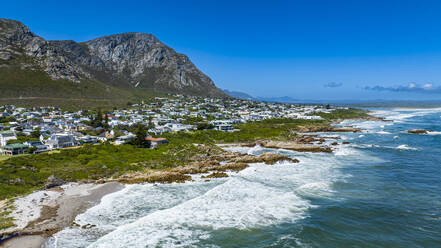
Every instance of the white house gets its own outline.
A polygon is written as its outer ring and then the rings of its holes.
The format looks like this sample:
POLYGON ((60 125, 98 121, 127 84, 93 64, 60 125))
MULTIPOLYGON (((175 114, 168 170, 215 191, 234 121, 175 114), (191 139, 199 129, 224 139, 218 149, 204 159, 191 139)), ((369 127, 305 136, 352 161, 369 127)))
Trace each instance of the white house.
POLYGON ((115 142, 116 145, 120 145, 123 144, 136 137, 136 135, 132 134, 127 135, 118 137, 116 141, 115 142))
POLYGON ((42 144, 42 142, 40 141, 25 141, 27 142, 23 142, 23 144, 28 146, 29 147, 35 147, 36 149, 33 153, 35 154, 39 153, 46 152, 49 150, 47 145, 42 144))
POLYGON ((14 132, 10 131, 3 131, 1 132, 0 133, 0 146, 6 146, 8 141, 10 140, 14 140, 17 139, 17 138, 14 132))
POLYGON ((45 144, 51 149, 58 149, 63 148, 76 146, 77 144, 77 142, 72 134, 64 133, 57 133, 59 134, 54 134, 50 136, 50 137, 46 142, 45 144))
POLYGON ((84 136, 82 136, 78 138, 80 142, 81 143, 94 144, 98 142, 98 138, 96 136, 86 135, 84 136))

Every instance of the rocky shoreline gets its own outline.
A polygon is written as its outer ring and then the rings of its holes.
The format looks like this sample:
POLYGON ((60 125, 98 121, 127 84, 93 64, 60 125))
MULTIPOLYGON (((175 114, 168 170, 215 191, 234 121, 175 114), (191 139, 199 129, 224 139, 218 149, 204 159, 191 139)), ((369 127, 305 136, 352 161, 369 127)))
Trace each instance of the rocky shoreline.
POLYGON ((152 171, 127 174, 115 179, 100 179, 93 183, 73 184, 69 184, 55 187, 41 191, 34 192, 28 196, 23 197, 19 204, 27 205, 26 208, 33 209, 35 213, 26 213, 24 209, 14 210, 11 214, 14 218, 19 219, 23 222, 16 226, 5 230, 0 235, 0 247, 41 247, 48 237, 68 226, 72 225, 76 216, 82 213, 89 208, 99 203, 102 197, 107 194, 115 192, 123 188, 123 184, 146 183, 181 183, 192 180, 191 174, 197 174, 212 173, 202 177, 208 180, 215 178, 228 177, 226 171, 237 172, 249 167, 248 163, 264 163, 268 165, 274 164, 280 161, 289 161, 295 163, 299 161, 280 154, 272 153, 265 153, 257 156, 225 151, 220 154, 210 156, 203 160, 196 162, 184 167, 179 167, 168 170, 160 171, 152 171))
MULTIPOLYGON (((200 174, 207 181, 217 178, 228 177, 227 172, 237 172, 247 168, 250 163, 263 163, 269 166, 281 161, 288 161, 292 163, 299 163, 297 159, 275 153, 264 153, 258 156, 228 151, 221 149, 214 149, 210 146, 195 144, 207 152, 203 154, 198 154, 191 163, 185 166, 162 170, 148 170, 126 174, 116 178, 104 178, 94 181, 57 186, 43 191, 33 192, 41 195, 26 202, 38 212, 32 214, 35 216, 25 216, 23 210, 12 212, 12 216, 17 219, 21 219, 22 223, 13 228, 3 230, 0 234, 2 238, 13 237, 7 240, 0 241, 0 247, 21 247, 25 244, 30 247, 40 247, 48 237, 68 226, 73 224, 76 216, 99 202, 104 195, 123 189, 123 184, 150 183, 181 183, 193 180, 191 175, 200 174), (28 245, 33 242, 33 246, 28 245)), ((336 136, 321 137, 315 134, 297 134, 291 141, 260 140, 252 143, 228 144, 228 146, 249 147, 260 146, 265 148, 284 149, 299 152, 324 152, 329 153, 333 152, 332 147, 346 142, 337 143, 340 137, 336 136), (330 140, 334 140, 331 144, 325 144, 330 140)), ((301 128, 300 131, 309 133, 316 132, 358 132, 362 130, 350 127, 346 128, 332 127, 315 127, 311 128, 301 128)), ((53 177, 51 182, 58 180, 53 177)), ((26 199, 27 196, 19 199, 26 199)))

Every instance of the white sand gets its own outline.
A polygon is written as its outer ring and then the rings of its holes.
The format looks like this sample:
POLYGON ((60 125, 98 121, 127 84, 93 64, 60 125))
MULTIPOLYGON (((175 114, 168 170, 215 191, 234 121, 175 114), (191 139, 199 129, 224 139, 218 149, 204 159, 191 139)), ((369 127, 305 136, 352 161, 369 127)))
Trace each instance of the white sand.
POLYGON ((38 191, 21 198, 16 199, 14 202, 15 210, 9 215, 15 219, 14 223, 17 226, 12 229, 6 231, 10 232, 16 230, 20 230, 27 226, 29 222, 36 220, 40 217, 40 211, 43 206, 49 206, 53 207, 56 206, 57 202, 56 200, 61 196, 61 192, 49 191, 38 191))
MULTIPOLYGON (((48 230, 62 228, 70 224, 76 216, 90 207, 99 202, 102 196, 116 191, 124 187, 117 183, 93 184, 86 184, 70 183, 58 188, 47 190, 37 191, 26 196, 15 199, 14 203, 15 209, 10 215, 13 219, 16 226, 1 231, 0 235, 8 233, 25 233, 44 232, 47 228, 48 230), (50 207, 56 209, 55 217, 49 219, 45 216, 41 216, 43 207, 50 207), (31 228, 29 224, 39 219, 39 223, 34 223, 31 228), (44 218, 41 220, 38 218, 44 218)), ((13 239, 23 239, 23 237, 18 237, 13 239)))
POLYGON ((44 243, 46 239, 43 237, 39 235, 28 235, 26 236, 22 236, 16 237, 13 239, 7 241, 2 244, 0 244, 0 248, 40 248, 44 243))

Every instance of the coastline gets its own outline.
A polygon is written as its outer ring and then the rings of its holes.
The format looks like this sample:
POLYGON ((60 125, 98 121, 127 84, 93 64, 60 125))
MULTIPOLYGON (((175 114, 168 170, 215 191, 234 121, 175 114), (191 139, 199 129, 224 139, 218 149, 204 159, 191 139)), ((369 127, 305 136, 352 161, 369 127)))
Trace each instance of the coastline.
MULTIPOLYGON (((117 179, 100 179, 95 182, 99 184, 87 183, 69 183, 62 186, 47 190, 37 191, 21 198, 17 198, 15 204, 17 208, 11 214, 18 222, 17 227, 4 230, 0 235, 8 238, 0 243, 0 247, 40 247, 45 243, 47 238, 59 231, 73 224, 75 217, 100 202, 101 198, 106 195, 122 189, 124 184, 149 182, 150 183, 160 183, 183 182, 191 180, 191 174, 212 173, 207 177, 224 177, 224 171, 239 171, 248 167, 248 163, 261 162, 269 165, 289 158, 282 156, 276 156, 270 153, 263 156, 257 156, 228 152, 224 150, 222 153, 198 157, 195 162, 184 166, 162 171, 147 171, 124 175, 117 179)), ((306 129, 294 140, 287 142, 265 140, 249 143, 218 144, 217 147, 230 146, 246 147, 258 145, 269 148, 292 150, 302 152, 333 152, 332 146, 345 144, 341 142, 335 142, 340 138, 332 137, 321 137, 316 133, 325 132, 358 132, 362 130, 349 127, 344 128, 328 127, 326 129, 320 128, 306 129), (332 144, 324 140, 333 140, 332 144)))
MULTIPOLYGON (((41 247, 51 235, 71 225, 75 225, 75 217, 90 208, 98 204, 105 195, 116 192, 124 188, 123 184, 141 183, 145 182, 150 183, 170 183, 174 182, 181 183, 192 180, 190 174, 206 174, 206 180, 215 177, 229 177, 223 172, 228 171, 239 171, 248 167, 248 163, 262 162, 268 165, 272 165, 279 161, 284 161, 288 160, 297 164, 298 160, 272 153, 265 153, 259 156, 224 151, 222 155, 213 155, 198 162, 182 167, 177 167, 171 170, 137 173, 125 175, 117 179, 111 179, 107 180, 103 179, 97 180, 98 184, 88 183, 70 183, 57 187, 46 190, 37 191, 25 196, 17 198, 14 204, 17 208, 9 215, 14 217, 16 226, 5 230, 0 234, 4 238, 0 243, 0 248, 25 247, 33 248, 41 247)), ((239 147, 245 144, 228 144, 229 147, 235 146, 239 147)), ((218 146, 223 148, 224 144, 218 146)))

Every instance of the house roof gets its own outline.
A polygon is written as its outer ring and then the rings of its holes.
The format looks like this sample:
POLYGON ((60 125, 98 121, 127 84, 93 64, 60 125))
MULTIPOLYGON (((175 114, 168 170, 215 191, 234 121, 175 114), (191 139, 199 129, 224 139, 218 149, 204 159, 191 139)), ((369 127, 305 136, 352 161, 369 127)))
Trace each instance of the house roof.
POLYGON ((10 144, 2 147, 7 149, 22 148, 27 148, 28 146, 23 144, 17 143, 13 144, 10 144))
POLYGON ((14 132, 10 131, 2 131, 4 132, 0 132, 0 136, 5 137, 5 138, 8 137, 14 137, 16 136, 14 132))

